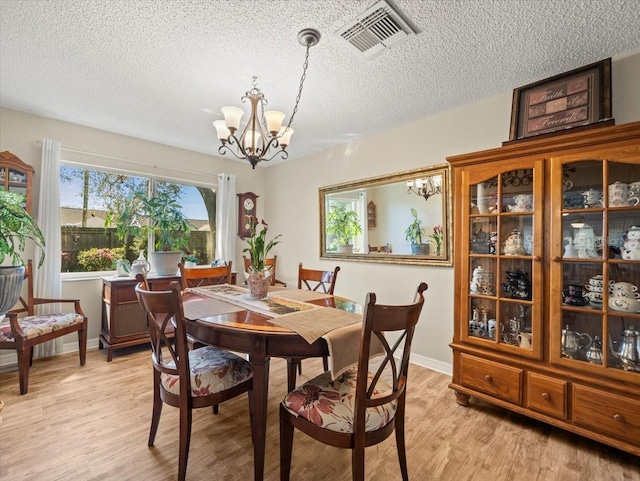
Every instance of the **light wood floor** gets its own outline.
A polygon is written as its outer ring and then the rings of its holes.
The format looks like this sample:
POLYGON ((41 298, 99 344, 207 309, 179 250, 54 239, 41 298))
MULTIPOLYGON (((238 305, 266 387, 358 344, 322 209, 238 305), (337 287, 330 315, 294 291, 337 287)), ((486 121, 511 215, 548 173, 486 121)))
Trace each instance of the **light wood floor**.
MULTIPOLYGON (((0 426, 0 480, 64 481, 152 481, 173 480, 177 478, 178 430, 177 408, 164 407, 155 447, 147 448, 147 440, 151 410, 151 364, 148 351, 139 347, 116 352, 112 363, 107 363, 105 353, 89 351, 86 367, 79 367, 77 355, 64 355, 51 359, 35 361, 31 370, 29 393, 20 397, 16 372, 0 373, 0 399, 5 403, 0 426)), ((484 403, 476 402, 469 408, 459 407, 447 385, 450 377, 413 365, 410 372, 407 414, 408 471, 412 480, 499 481, 507 480, 574 481, 640 480, 640 458, 484 403)), ((187 479, 192 480, 234 480, 249 481, 253 479, 253 461, 246 395, 221 405, 219 415, 214 416, 208 408, 195 411, 187 479)), ((319 444, 297 431, 295 436, 291 480, 350 480, 350 452, 319 444)), ((265 480, 279 480, 278 402, 285 392, 285 362, 274 358, 271 365, 265 480)), ((400 480, 394 436, 366 451, 367 480, 378 481, 400 480)), ((321 364, 317 359, 303 362, 304 379, 319 372, 321 364)))

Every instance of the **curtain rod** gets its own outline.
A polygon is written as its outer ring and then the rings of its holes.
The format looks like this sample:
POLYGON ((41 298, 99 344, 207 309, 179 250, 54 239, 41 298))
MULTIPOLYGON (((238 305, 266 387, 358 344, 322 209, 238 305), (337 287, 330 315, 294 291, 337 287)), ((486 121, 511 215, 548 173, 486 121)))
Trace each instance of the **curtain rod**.
MULTIPOLYGON (((61 146, 61 150, 67 152, 87 155, 134 164, 152 168, 159 169, 158 165, 150 164, 145 162, 116 157, 109 155, 86 151, 64 147, 61 146)), ((200 171, 195 171, 187 169, 180 169, 169 167, 161 167, 164 169, 177 172, 190 173, 200 175, 204 174, 200 171)), ((38 146, 42 146, 43 142, 39 140, 35 142, 38 146)), ((217 179, 217 174, 205 174, 204 175, 209 175, 217 179)))

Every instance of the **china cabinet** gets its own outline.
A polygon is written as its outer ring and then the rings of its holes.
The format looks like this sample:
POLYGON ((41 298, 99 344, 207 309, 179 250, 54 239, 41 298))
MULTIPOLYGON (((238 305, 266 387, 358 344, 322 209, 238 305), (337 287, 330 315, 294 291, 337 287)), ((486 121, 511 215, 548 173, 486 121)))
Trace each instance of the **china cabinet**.
POLYGON ((0 189, 19 193, 25 196, 26 199, 23 207, 31 215, 31 209, 32 197, 31 193, 32 183, 32 178, 34 170, 31 166, 25 163, 19 158, 9 151, 0 152, 0 189))
POLYGON ((471 396, 640 455, 640 199, 640 122, 512 143, 502 147, 448 158, 454 174, 455 292, 452 388, 460 405, 468 405, 471 396))

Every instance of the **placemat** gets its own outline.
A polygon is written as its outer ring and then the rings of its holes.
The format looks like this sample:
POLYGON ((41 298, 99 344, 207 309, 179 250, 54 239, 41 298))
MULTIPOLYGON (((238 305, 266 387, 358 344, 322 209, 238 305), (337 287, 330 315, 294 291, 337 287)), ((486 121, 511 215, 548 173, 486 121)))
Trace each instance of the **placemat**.
MULTIPOLYGON (((352 365, 358 362, 360 345, 360 339, 363 325, 362 322, 350 325, 335 329, 326 333, 322 337, 327 343, 330 356, 330 364, 331 378, 335 379, 343 373, 352 365)), ((370 358, 380 355, 384 353, 384 349, 382 344, 378 338, 372 335, 370 353, 370 358)), ((358 316, 361 321, 363 316, 358 316)))
POLYGON ((352 313, 333 308, 322 307, 315 309, 286 314, 270 320, 270 322, 279 326, 284 327, 295 332, 305 339, 310 344, 314 342, 328 332, 332 330, 362 321, 362 316, 357 314, 352 313))

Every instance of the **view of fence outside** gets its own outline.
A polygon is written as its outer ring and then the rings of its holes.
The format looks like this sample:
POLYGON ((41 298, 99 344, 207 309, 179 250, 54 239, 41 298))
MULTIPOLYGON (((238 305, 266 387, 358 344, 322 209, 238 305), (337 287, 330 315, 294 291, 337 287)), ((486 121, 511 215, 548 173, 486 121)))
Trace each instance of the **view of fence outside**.
MULTIPOLYGON (((92 227, 61 226, 62 244, 62 272, 82 272, 90 270, 112 270, 116 268, 110 262, 95 260, 89 269, 78 262, 78 257, 81 252, 95 250, 87 253, 91 256, 102 255, 118 256, 117 251, 105 251, 124 247, 122 242, 118 240, 112 228, 92 227)), ((214 260, 213 252, 207 252, 207 245, 214 245, 214 242, 207 242, 207 237, 213 234, 209 231, 190 231, 189 252, 198 258, 198 264, 209 264, 214 260)), ((126 258, 133 262, 137 257, 137 251, 126 249, 126 258)), ((126 244, 131 247, 133 238, 126 244)), ((147 252, 145 248, 145 257, 147 252)))

